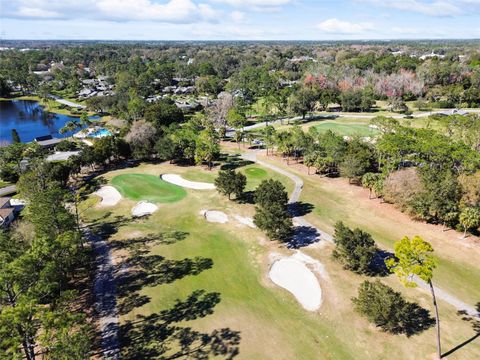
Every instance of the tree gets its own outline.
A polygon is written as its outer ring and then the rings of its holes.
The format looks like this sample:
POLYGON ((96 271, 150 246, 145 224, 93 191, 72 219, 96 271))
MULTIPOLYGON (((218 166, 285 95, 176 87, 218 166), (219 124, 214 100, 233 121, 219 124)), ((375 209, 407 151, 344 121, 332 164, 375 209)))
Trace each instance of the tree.
POLYGON ((233 169, 229 169, 224 171, 220 171, 217 178, 215 180, 215 185, 218 191, 223 194, 227 195, 229 200, 231 199, 231 194, 234 193, 237 199, 241 197, 245 188, 246 184, 246 176, 241 173, 236 173, 233 169))
POLYGON ((133 155, 137 158, 144 158, 149 156, 153 151, 153 147, 157 138, 157 131, 155 127, 150 123, 143 120, 138 120, 133 123, 129 131, 125 137, 126 142, 130 144, 130 145, 133 150, 133 155))
POLYGON ((12 143, 21 143, 21 140, 19 135, 16 129, 12 129, 11 132, 12 139, 12 143))
POLYGON ((287 211, 288 195, 283 184, 276 180, 270 179, 262 181, 255 191, 255 196, 256 212, 254 218, 254 222, 258 227, 266 232, 268 237, 275 240, 286 241, 289 239, 293 231, 293 225, 292 220, 287 211))
POLYGON ((88 127, 92 124, 92 120, 89 118, 87 113, 82 113, 82 115, 80 117, 79 125, 82 127, 88 127))
POLYGON ((59 131, 60 134, 72 133, 77 129, 80 127, 78 122, 76 121, 68 121, 59 131))
POLYGON ((268 125, 261 130, 261 134, 266 148, 266 153, 268 157, 268 149, 273 147, 275 140, 276 134, 276 130, 273 126, 269 125, 268 125))
POLYGON ((375 187, 375 185, 380 177, 380 174, 374 173, 367 173, 362 176, 362 186, 369 189, 369 199, 371 199, 372 191, 375 187))
POLYGON ((167 127, 171 124, 176 123, 180 123, 184 121, 184 115, 181 109, 179 109, 174 103, 165 100, 161 100, 147 107, 145 111, 144 117, 147 122, 154 124, 157 129, 161 129, 167 127))
POLYGON ((319 154, 314 152, 310 152, 312 153, 307 153, 304 157, 304 158, 303 162, 305 166, 307 166, 308 171, 308 175, 310 175, 310 168, 314 166, 319 156, 319 154))
POLYGON ((343 222, 337 222, 335 225, 335 230, 333 239, 336 246, 332 254, 334 258, 339 260, 343 264, 346 269, 362 274, 372 273, 373 269, 373 263, 378 250, 376 245, 370 234, 357 228, 352 230, 343 224, 343 222))
POLYGON ((415 236, 411 239, 405 236, 404 238, 394 244, 394 258, 390 258, 385 261, 387 268, 398 276, 401 282, 407 287, 416 287, 417 283, 412 278, 412 276, 417 276, 429 285, 432 297, 435 313, 436 331, 437 356, 440 360, 442 355, 441 350, 440 325, 439 313, 432 280, 433 276, 433 272, 437 265, 437 261, 433 254, 433 249, 430 243, 426 242, 420 236, 415 236))
POLYGON ((371 322, 385 331, 396 334, 401 333, 405 333, 408 337, 427 329, 434 324, 434 320, 430 316, 429 311, 421 307, 416 303, 412 303, 405 300, 401 293, 395 291, 390 287, 377 280, 375 282, 365 281, 359 286, 358 293, 358 297, 352 299, 356 311, 365 316, 371 322))
POLYGON ((207 162, 209 170, 211 170, 213 166, 213 160, 218 157, 220 151, 218 135, 213 128, 208 128, 201 131, 199 135, 196 140, 195 159, 197 163, 207 162))
POLYGON ((464 228, 464 233, 463 238, 466 238, 466 234, 468 229, 474 229, 479 227, 480 225, 480 210, 477 208, 468 207, 464 209, 461 211, 459 218, 461 224, 464 228))
POLYGON ((237 143, 238 146, 243 137, 243 134, 241 130, 245 125, 246 121, 245 116, 238 112, 236 108, 231 108, 228 112, 226 117, 227 123, 231 127, 235 128, 235 139, 237 143))

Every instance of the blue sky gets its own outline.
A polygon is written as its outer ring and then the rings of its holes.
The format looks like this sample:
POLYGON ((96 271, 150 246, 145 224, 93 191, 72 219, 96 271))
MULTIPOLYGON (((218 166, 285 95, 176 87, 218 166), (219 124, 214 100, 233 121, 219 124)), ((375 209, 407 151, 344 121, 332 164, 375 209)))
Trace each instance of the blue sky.
POLYGON ((238 39, 255 40, 295 40, 384 39, 449 38, 480 38, 480 0, 265 0, 0 0, 0 37, 4 39, 87 39, 138 40, 230 40, 238 39))

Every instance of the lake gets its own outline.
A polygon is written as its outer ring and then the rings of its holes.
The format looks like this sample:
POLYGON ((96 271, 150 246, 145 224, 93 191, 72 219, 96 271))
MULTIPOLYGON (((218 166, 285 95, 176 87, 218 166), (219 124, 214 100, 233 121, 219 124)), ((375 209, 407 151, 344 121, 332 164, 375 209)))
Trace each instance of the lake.
MULTIPOLYGON (((12 129, 16 129, 22 142, 29 142, 37 137, 45 135, 51 135, 54 137, 65 137, 73 135, 70 133, 60 134, 59 131, 68 121, 79 120, 79 118, 66 115, 47 112, 37 101, 17 100, 10 100, 8 101, 0 101, 0 142, 12 141, 11 133, 12 129)), ((91 120, 100 119, 97 115, 96 117, 90 117, 91 120)))

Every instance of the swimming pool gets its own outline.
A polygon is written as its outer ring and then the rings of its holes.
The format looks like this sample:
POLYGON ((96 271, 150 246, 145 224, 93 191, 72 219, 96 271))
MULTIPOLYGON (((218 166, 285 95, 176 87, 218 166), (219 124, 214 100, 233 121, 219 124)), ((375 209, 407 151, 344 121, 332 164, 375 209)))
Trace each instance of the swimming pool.
POLYGON ((112 136, 112 134, 109 130, 104 128, 100 128, 88 134, 88 137, 99 138, 110 136, 112 136))

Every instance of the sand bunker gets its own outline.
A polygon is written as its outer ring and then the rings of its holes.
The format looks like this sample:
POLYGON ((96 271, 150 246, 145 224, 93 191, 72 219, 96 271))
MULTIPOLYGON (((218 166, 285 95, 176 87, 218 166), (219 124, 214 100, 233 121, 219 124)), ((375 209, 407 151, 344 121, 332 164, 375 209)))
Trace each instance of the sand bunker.
POLYGON ((254 223, 252 218, 247 217, 243 217, 239 215, 234 215, 233 217, 239 222, 244 225, 248 226, 252 228, 256 228, 256 226, 254 223))
POLYGON ((311 259, 303 259, 301 252, 299 255, 296 254, 290 257, 280 259, 275 261, 270 269, 269 276, 272 281, 277 285, 285 289, 294 295, 298 302, 308 311, 315 311, 319 309, 322 301, 322 292, 317 278, 311 270, 307 266, 304 260, 308 260, 309 264, 311 259))
POLYGON ((208 222, 219 223, 226 223, 229 221, 228 216, 224 213, 220 211, 211 210, 201 210, 200 213, 208 222))
POLYGON ((100 203, 101 206, 113 206, 117 204, 122 198, 121 194, 117 191, 117 189, 112 186, 103 186, 93 194, 99 196, 103 199, 100 203))
POLYGON ((162 176, 161 174, 161 179, 167 182, 186 188, 198 190, 213 190, 215 189, 215 185, 211 183, 199 182, 190 181, 182 178, 180 175, 174 174, 163 174, 162 176))
POLYGON ((153 213, 158 210, 158 206, 152 203, 145 201, 141 201, 133 208, 132 209, 132 215, 135 217, 139 217, 149 215, 153 213))

